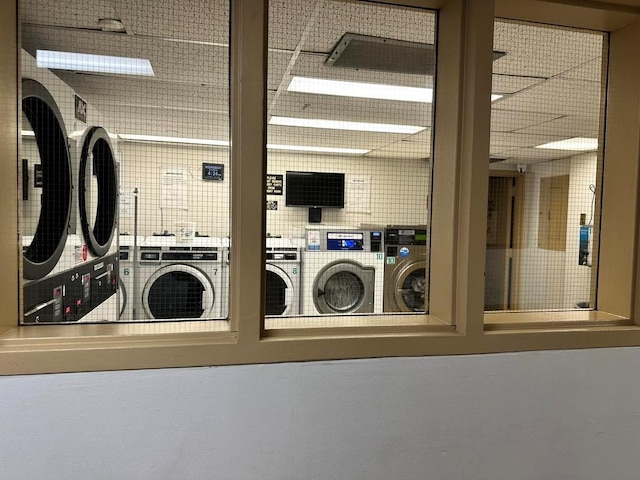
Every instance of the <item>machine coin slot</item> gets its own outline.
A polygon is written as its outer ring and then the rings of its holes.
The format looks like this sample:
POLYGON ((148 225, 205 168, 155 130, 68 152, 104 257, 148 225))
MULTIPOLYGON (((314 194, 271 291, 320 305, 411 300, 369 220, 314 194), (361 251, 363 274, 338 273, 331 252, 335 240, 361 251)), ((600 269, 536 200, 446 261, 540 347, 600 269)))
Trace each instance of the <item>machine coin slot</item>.
POLYGON ((370 247, 372 252, 379 252, 381 251, 382 243, 382 232, 380 231, 372 231, 370 234, 370 247))

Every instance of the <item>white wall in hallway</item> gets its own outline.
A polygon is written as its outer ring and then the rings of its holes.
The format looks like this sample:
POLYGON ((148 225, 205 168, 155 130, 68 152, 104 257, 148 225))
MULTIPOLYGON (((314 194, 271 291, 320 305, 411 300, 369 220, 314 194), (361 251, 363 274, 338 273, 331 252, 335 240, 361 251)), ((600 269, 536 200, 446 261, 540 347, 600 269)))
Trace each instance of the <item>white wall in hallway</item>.
POLYGON ((470 356, 382 359, 351 361, 11 377, 0 378, 0 463, 2 480, 45 479, 49 480, 124 479, 324 480, 329 479, 370 480, 515 480, 637 480, 640 462, 637 450, 640 439, 640 383, 634 380, 640 360, 640 348, 629 348, 470 356))

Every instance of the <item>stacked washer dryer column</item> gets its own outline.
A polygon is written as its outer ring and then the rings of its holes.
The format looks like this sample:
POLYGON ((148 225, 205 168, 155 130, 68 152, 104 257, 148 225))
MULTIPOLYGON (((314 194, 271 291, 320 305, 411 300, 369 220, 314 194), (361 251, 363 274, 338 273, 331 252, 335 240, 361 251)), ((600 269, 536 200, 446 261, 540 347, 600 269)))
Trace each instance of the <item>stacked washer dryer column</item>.
MULTIPOLYGON (((109 221, 100 223, 99 241, 91 245, 83 243, 79 235, 70 234, 71 225, 76 223, 75 199, 73 193, 74 170, 75 162, 70 151, 64 121, 54 98, 42 84, 31 79, 22 79, 22 92, 23 131, 33 131, 33 140, 25 139, 23 145, 22 178, 23 185, 21 231, 23 240, 24 313, 23 322, 27 324, 53 322, 100 321, 116 320, 117 306, 109 310, 101 308, 116 292, 117 253, 107 257, 116 226, 117 200, 117 183, 112 185, 109 221), (89 259, 90 249, 92 254, 105 249, 105 253, 89 259)), ((88 142, 85 162, 91 156, 92 165, 98 165, 97 170, 101 172, 111 149, 108 143, 100 143, 103 152, 95 159, 90 140, 86 137, 88 142)), ((101 212, 105 207, 106 196, 104 192, 97 192, 98 199, 102 199, 101 212)), ((95 234, 96 222, 89 229, 95 234)), ((77 192, 84 192, 83 188, 77 188, 77 192)))
POLYGON ((278 238, 266 238, 266 308, 265 312, 267 316, 294 316, 300 314, 300 299, 301 257, 300 248, 292 243, 290 239, 278 238))
POLYGON ((382 246, 383 236, 382 230, 350 230, 338 227, 325 227, 321 228, 309 227, 307 231, 307 247, 303 254, 303 315, 363 313, 382 313, 383 297, 384 255, 382 246))
POLYGON ((197 237, 188 243, 177 243, 175 236, 152 236, 145 239, 144 245, 140 249, 139 282, 141 293, 141 308, 136 320, 186 320, 199 318, 206 319, 222 319, 226 317, 226 307, 225 288, 227 272, 225 266, 228 250, 220 239, 205 237, 197 237))

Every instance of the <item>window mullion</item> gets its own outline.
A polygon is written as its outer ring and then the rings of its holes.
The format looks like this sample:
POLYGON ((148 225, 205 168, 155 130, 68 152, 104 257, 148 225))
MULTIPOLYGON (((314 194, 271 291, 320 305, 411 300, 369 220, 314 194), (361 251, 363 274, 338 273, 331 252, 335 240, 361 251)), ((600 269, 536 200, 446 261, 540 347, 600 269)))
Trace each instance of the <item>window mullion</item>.
POLYGON ((231 240, 230 277, 230 308, 231 330, 237 329, 239 341, 255 341, 259 339, 264 307, 264 249, 265 227, 264 202, 265 194, 266 124, 266 71, 267 45, 266 32, 267 0, 247 2, 237 1, 232 2, 231 57, 231 135, 233 175, 231 181, 231 240))

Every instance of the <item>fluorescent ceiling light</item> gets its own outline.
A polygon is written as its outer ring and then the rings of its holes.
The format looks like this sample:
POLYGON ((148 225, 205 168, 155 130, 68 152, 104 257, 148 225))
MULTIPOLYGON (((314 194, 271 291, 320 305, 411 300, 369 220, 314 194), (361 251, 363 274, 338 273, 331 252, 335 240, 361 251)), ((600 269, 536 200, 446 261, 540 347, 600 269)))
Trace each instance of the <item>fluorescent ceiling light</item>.
MULTIPOLYGON (((412 87, 392 85, 323 79, 306 77, 294 76, 286 90, 295 92, 361 98, 366 98, 387 100, 406 101, 425 103, 433 103, 433 89, 424 87, 412 87)), ((503 96, 498 94, 491 94, 491 101, 497 100, 503 96)))
POLYGON ((326 147, 304 146, 287 145, 267 144, 267 149, 274 150, 296 151, 316 153, 334 153, 339 154, 362 155, 368 153, 370 149, 360 149, 340 148, 326 147))
POLYGON ((229 141, 201 139, 178 137, 144 135, 128 134, 118 134, 118 138, 129 141, 152 142, 175 143, 200 145, 219 146, 229 146, 229 141))
MULTIPOLYGON (((122 140, 128 141, 174 143, 211 146, 229 147, 229 142, 222 140, 214 140, 190 138, 129 134, 118 134, 117 137, 122 140)), ((316 153, 337 153, 358 155, 367 154, 370 150, 366 149, 335 148, 331 147, 302 146, 290 145, 267 144, 266 148, 272 150, 298 151, 316 153)))
POLYGON ((37 66, 43 68, 68 70, 127 75, 154 76, 154 72, 149 59, 98 55, 56 51, 37 50, 36 55, 37 66))
POLYGON ((433 96, 433 89, 429 88, 410 87, 358 82, 343 81, 313 78, 294 76, 288 87, 287 91, 349 97, 364 98, 431 103, 433 96))
POLYGON ((560 150, 581 151, 590 151, 597 150, 598 146, 598 138, 575 137, 565 140, 552 142, 536 146, 535 148, 560 150))
POLYGON ((32 131, 26 130, 22 130, 21 132, 21 136, 26 137, 35 137, 35 133, 32 131))
POLYGON ((347 130, 373 132, 408 134, 414 134, 423 130, 427 127, 420 126, 402 125, 376 123, 356 122, 318 119, 312 119, 272 116, 269 122, 272 125, 277 125, 326 129, 347 130))

